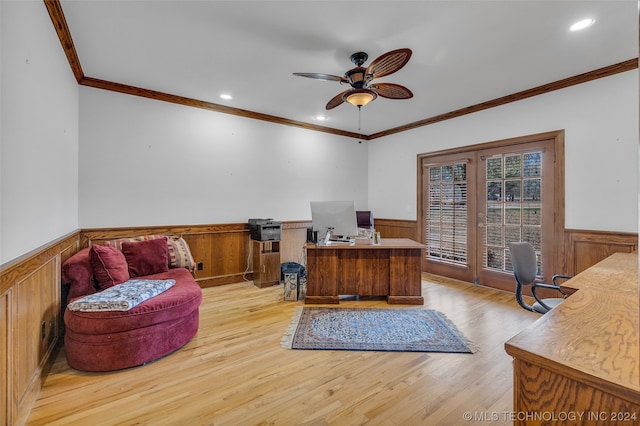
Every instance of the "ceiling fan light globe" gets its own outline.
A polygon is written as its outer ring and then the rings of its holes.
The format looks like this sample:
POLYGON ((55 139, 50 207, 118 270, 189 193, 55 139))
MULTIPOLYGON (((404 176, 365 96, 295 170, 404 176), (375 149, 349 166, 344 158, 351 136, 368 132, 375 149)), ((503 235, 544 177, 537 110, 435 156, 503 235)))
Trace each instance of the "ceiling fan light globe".
POLYGON ((368 89, 355 89, 350 91, 343 96, 343 100, 359 108, 366 105, 377 98, 377 94, 373 91, 368 89))

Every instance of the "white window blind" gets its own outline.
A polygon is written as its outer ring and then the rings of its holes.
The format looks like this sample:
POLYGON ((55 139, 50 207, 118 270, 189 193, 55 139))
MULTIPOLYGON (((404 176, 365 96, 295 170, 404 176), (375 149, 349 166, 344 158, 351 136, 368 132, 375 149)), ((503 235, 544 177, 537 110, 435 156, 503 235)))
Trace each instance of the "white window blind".
POLYGON ((467 179, 467 166, 465 161, 443 164, 425 164, 427 171, 424 175, 428 182, 422 187, 427 188, 428 196, 423 197, 424 203, 423 209, 426 213, 425 218, 425 239, 427 247, 426 258, 466 265, 468 256, 467 249, 467 198, 468 194, 467 179))

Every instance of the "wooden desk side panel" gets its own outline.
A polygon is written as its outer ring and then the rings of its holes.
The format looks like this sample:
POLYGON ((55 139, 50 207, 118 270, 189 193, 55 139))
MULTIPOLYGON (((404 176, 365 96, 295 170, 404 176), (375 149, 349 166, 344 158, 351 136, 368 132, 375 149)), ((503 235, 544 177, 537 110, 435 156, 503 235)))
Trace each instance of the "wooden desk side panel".
POLYGON ((627 399, 609 393, 595 387, 527 362, 515 359, 513 363, 514 369, 514 425, 528 425, 547 424, 550 416, 558 420, 559 416, 568 415, 575 416, 577 422, 569 422, 573 424, 595 425, 600 424, 638 424, 640 420, 640 401, 633 401, 632 395, 627 399))
POLYGON ((338 260, 333 250, 307 249, 307 290, 305 303, 339 303, 338 290, 336 277, 338 260))
POLYGON ((390 255, 390 288, 388 302, 394 304, 408 304, 421 305, 425 303, 421 293, 422 289, 422 270, 421 266, 422 258, 422 248, 413 249, 392 249, 390 255))
POLYGON ((390 267, 391 283, 392 283, 389 295, 421 296, 421 273, 422 249, 392 249, 390 256, 390 267))

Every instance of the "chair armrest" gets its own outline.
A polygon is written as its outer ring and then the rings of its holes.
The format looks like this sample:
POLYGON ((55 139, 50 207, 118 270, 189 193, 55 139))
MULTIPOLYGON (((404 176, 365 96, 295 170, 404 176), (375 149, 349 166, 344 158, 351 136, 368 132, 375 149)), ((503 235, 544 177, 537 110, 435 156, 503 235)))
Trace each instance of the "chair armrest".
POLYGON ((559 291, 565 299, 568 295, 555 280, 562 279, 567 280, 573 278, 572 276, 560 274, 557 274, 552 276, 553 285, 544 283, 534 283, 531 288, 532 293, 537 302, 545 308, 551 311, 551 307, 545 304, 542 299, 538 297, 537 292, 536 293, 537 288, 544 288, 559 291))
POLYGON ((532 286, 532 293, 535 288, 543 288, 555 290, 560 291, 561 293, 566 295, 566 294, 559 285, 554 285, 543 283, 534 283, 532 286))
POLYGON ((545 304, 543 300, 537 295, 537 291, 536 290, 538 287, 543 288, 548 288, 556 290, 560 290, 557 287, 542 283, 536 283, 532 285, 531 290, 533 296, 538 303, 548 311, 550 311, 552 308, 545 304))
POLYGON ((573 276, 566 275, 560 274, 555 274, 557 275, 553 275, 552 280, 553 284, 557 286, 559 286, 556 281, 558 279, 562 279, 567 280, 573 278, 573 276))
POLYGON ((567 297, 567 293, 564 292, 560 286, 556 285, 552 285, 544 283, 536 283, 531 286, 531 290, 532 294, 538 303, 539 303, 545 308, 550 310, 551 308, 547 306, 537 294, 537 288, 544 288, 559 291, 563 295, 563 299, 567 297))

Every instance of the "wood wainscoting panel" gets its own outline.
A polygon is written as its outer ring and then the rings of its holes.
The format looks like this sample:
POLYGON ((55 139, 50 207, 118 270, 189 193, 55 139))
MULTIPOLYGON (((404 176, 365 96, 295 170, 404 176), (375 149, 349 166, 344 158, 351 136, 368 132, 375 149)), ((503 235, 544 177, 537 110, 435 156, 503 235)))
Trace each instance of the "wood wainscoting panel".
MULTIPOLYGON (((15 407, 12 407, 13 403, 10 399, 13 394, 10 390, 11 386, 11 379, 12 375, 7 373, 13 370, 10 365, 10 345, 6 343, 0 345, 0 381, 0 425, 8 425, 13 424, 11 414, 15 411, 15 407)), ((12 316, 10 315, 9 310, 12 305, 11 301, 12 289, 0 294, 0 342, 9 342, 11 323, 12 316)))
POLYGON ((420 239, 417 222, 416 220, 402 220, 392 219, 374 218, 374 227, 376 231, 380 232, 382 238, 408 238, 419 242, 420 239))
POLYGON ((44 379, 48 367, 47 362, 50 358, 58 341, 59 316, 60 308, 60 266, 57 258, 53 258, 30 276, 16 286, 15 305, 14 338, 19 344, 13 347, 14 383, 14 390, 19 398, 17 407, 30 407, 37 397, 40 387, 40 381, 44 379))
POLYGON ((194 277, 201 287, 215 286, 239 282, 252 279, 252 272, 250 268, 250 239, 248 223, 160 226, 140 227, 104 228, 82 229, 81 234, 82 247, 86 247, 92 244, 100 244, 108 240, 141 236, 146 235, 174 235, 183 237, 189 246, 192 255, 197 265, 194 277))
POLYGON ((57 348, 62 336, 61 299, 61 262, 79 250, 79 232, 75 231, 1 266, 0 273, 0 339, 4 343, 0 349, 0 393, 2 400, 0 404, 0 424, 23 424, 40 390, 43 381, 57 353, 57 348))
POLYGON ((186 234, 205 234, 235 232, 239 231, 248 233, 248 224, 244 223, 231 223, 227 224, 187 225, 161 226, 131 227, 105 228, 93 228, 81 230, 81 247, 87 247, 94 243, 101 243, 105 241, 120 238, 127 238, 146 235, 176 235, 180 236, 186 234))
POLYGON ((12 287, 26 278, 43 265, 52 259, 61 255, 68 257, 80 249, 79 236, 79 231, 75 231, 71 233, 42 246, 14 260, 0 266, 0 294, 12 287))
MULTIPOLYGON (((114 239, 157 234, 182 236, 188 245, 197 265, 194 275, 201 288, 253 280, 253 271, 249 228, 247 223, 232 223, 222 224, 138 227, 82 229, 81 234, 82 247, 86 247, 92 244, 114 239)), ((305 263, 303 246, 306 241, 306 228, 312 224, 308 221, 292 221, 282 223, 281 256, 281 262, 292 262, 305 263)))
POLYGON ((565 231, 566 244, 565 263, 564 273, 571 275, 575 275, 589 268, 614 253, 619 252, 630 253, 638 250, 638 233, 627 233, 604 231, 578 230, 570 229, 565 231))
POLYGON ((196 280, 201 287, 205 287, 228 284, 243 281, 243 277, 252 280, 252 276, 246 277, 244 273, 249 271, 251 261, 249 257, 250 245, 249 228, 241 230, 237 229, 230 229, 223 232, 186 233, 181 235, 189 245, 197 265, 195 276, 196 280))
POLYGON ((307 262, 305 261, 306 253, 304 247, 307 240, 307 228, 312 227, 312 223, 309 221, 298 221, 294 222, 286 222, 282 224, 281 257, 281 262, 295 262, 303 265, 307 262))
MULTIPOLYGON (((233 224, 121 228, 87 229, 81 231, 81 247, 85 247, 92 243, 111 239, 156 234, 182 235, 189 244, 196 262, 202 262, 202 269, 195 272, 201 286, 220 285, 252 279, 252 270, 250 256, 250 241, 248 224, 244 223, 233 224)), ((575 230, 565 230, 566 248, 562 273, 574 275, 591 266, 615 252, 629 252, 637 250, 638 242, 638 234, 603 231, 575 230)), ((312 225, 310 221, 291 221, 282 223, 281 262, 290 262, 305 263, 303 246, 306 240, 306 228, 312 225)), ((416 220, 408 220, 375 218, 374 223, 376 230, 380 232, 382 238, 409 238, 420 242, 416 220)))

